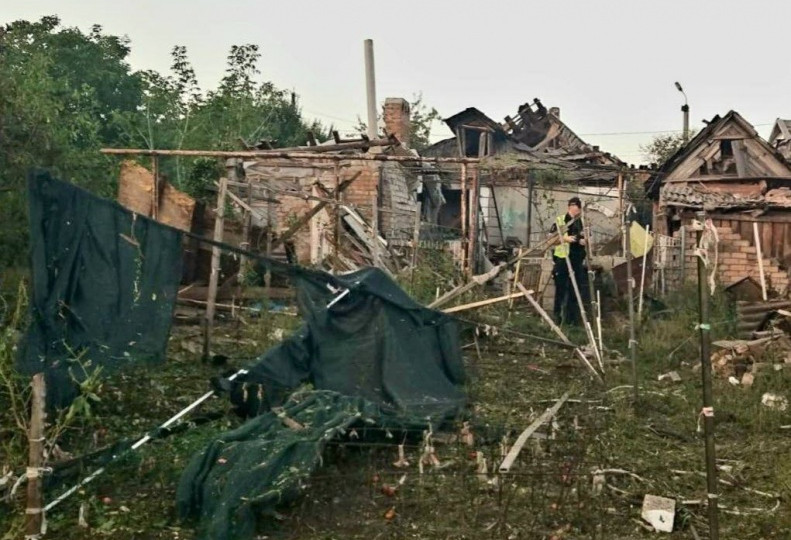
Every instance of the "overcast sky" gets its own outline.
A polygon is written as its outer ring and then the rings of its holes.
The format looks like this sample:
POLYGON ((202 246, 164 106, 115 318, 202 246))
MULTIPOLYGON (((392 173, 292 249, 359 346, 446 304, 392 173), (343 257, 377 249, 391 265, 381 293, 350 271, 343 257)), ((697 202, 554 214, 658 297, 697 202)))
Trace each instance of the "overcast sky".
MULTIPOLYGON (((378 98, 409 97, 418 92, 445 117, 473 105, 497 121, 515 114, 518 106, 538 96, 546 106, 560 106, 562 119, 580 136, 629 162, 643 162, 639 147, 657 133, 681 129, 683 96, 672 85, 678 79, 689 97, 692 128, 701 127, 701 120, 736 109, 766 137, 776 117, 791 117, 791 0, 650 1, 635 0, 577 1, 378 1, 152 0, 7 0, 0 11, 1 22, 58 14, 65 25, 88 29, 97 22, 109 33, 130 37, 132 68, 168 71, 170 49, 177 44, 186 46, 203 89, 215 87, 222 75, 228 50, 232 44, 255 43, 261 47, 261 77, 299 93, 304 113, 347 132, 365 112, 363 39, 374 39, 378 98)), ((431 136, 436 141, 451 135, 443 124, 431 136)))

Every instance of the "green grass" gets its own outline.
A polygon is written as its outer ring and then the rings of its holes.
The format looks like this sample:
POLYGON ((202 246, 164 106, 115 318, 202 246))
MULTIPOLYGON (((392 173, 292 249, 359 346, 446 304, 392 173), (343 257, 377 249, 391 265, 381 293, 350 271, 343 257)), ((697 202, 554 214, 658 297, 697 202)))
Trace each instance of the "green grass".
MULTIPOLYGON (((406 447, 410 469, 395 469, 395 447, 333 444, 303 498, 263 521, 262 537, 275 539, 428 538, 651 538, 638 524, 642 497, 647 493, 688 501, 705 499, 703 438, 696 430, 701 403, 700 372, 692 370, 698 360, 695 296, 687 292, 667 301, 673 312, 664 318, 651 313, 638 331, 639 402, 636 408, 632 398, 630 363, 608 364, 605 387, 592 382, 568 350, 501 332, 497 337, 479 337, 480 357, 473 346, 465 348, 471 403, 470 414, 477 431, 476 447, 492 465, 500 462, 500 437, 509 432, 509 441, 566 390, 578 401, 564 405, 553 428, 540 430, 556 438, 527 444, 511 475, 495 486, 478 479, 470 448, 457 444, 437 444, 437 455, 446 467, 420 475, 415 465, 420 453, 420 437, 410 438, 406 447), (640 477, 617 473, 605 474, 607 485, 599 496, 592 494, 594 469, 623 469, 640 477), (381 482, 393 484, 406 472, 408 478, 393 498, 381 493, 381 482), (657 376, 671 369, 679 370, 682 382, 657 381, 657 376), (387 520, 384 513, 395 507, 396 517, 387 520)), ((752 388, 733 387, 719 378, 714 383, 717 452, 723 481, 720 505, 745 515, 721 514, 721 539, 789 538, 791 514, 786 507, 791 494, 791 440, 781 426, 791 424, 789 413, 767 409, 759 401, 766 390, 787 395, 790 381, 788 372, 761 372, 752 388)), ((107 473, 48 515, 49 537, 63 539, 112 537, 117 540, 194 538, 193 523, 179 523, 174 513, 175 486, 187 460, 217 434, 237 424, 224 399, 211 399, 198 414, 214 411, 229 412, 223 419, 202 424, 145 446, 136 454, 110 466, 107 473), (76 526, 81 503, 87 508, 88 530, 76 526)), ((77 455, 122 438, 136 437, 169 417, 207 390, 208 378, 228 368, 203 363, 193 351, 199 349, 199 330, 175 327, 170 343, 168 362, 158 369, 135 369, 110 376, 99 389, 100 402, 93 405, 91 419, 82 418, 62 435, 61 448, 77 455)), ((294 317, 267 314, 261 319, 218 326, 214 351, 238 358, 260 353, 277 341, 275 327, 287 334, 299 321, 294 317)), ((523 333, 554 336, 520 301, 510 311, 505 303, 464 313, 463 317, 523 333)), ((26 453, 23 436, 12 422, 6 401, 0 411, 4 435, 0 466, 25 467, 26 453)), ((674 538, 693 538, 691 526, 706 537, 705 509, 699 504, 682 504, 674 538)), ((624 317, 617 311, 605 322, 605 345, 627 357, 628 332, 624 317)), ((13 539, 22 522, 24 503, 19 497, 0 508, 0 529, 13 539)), ((727 301, 718 295, 713 302, 714 339, 727 337, 733 327, 727 301)), ((436 283, 427 275, 416 280, 415 293, 433 299, 436 283)), ((567 329, 571 340, 583 344, 586 335, 578 329, 567 329)), ((458 303, 481 298, 485 292, 476 290, 458 303)), ((471 345, 473 336, 466 329, 463 342, 471 345)), ((13 337, 9 332, 2 337, 6 346, 13 337)), ((50 500, 61 488, 44 494, 50 500)), ((11 356, 0 357, 7 366, 11 356)))

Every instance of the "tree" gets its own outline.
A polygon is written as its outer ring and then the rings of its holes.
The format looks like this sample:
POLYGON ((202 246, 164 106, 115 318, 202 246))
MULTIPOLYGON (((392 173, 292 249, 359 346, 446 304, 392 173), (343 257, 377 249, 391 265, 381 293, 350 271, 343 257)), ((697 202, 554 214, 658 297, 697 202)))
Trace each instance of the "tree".
POLYGON ((8 189, 0 192, 0 267, 19 264, 25 258, 27 245, 25 180, 29 170, 36 166, 50 168, 57 174, 104 195, 112 194, 113 186, 108 180, 113 169, 113 162, 98 152, 102 144, 115 145, 120 131, 112 119, 118 111, 135 111, 140 102, 140 81, 130 70, 125 60, 130 51, 124 39, 102 34, 100 26, 94 27, 89 35, 76 29, 61 27, 58 17, 44 17, 38 22, 16 21, 0 29, 0 185, 8 189))
MULTIPOLYGON (((640 150, 648 161, 661 166, 680 149, 685 146, 688 140, 684 138, 683 134, 677 133, 662 135, 655 136, 650 143, 646 145, 640 145, 640 150)), ((689 137, 689 141, 694 136, 694 132, 689 137)))

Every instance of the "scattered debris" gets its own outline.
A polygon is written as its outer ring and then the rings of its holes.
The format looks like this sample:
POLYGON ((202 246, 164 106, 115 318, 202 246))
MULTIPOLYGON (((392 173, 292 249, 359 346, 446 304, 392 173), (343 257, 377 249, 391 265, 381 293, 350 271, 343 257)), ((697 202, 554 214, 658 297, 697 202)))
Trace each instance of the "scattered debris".
POLYGON ((392 465, 398 468, 404 468, 409 466, 409 462, 405 459, 404 443, 398 445, 398 459, 392 465))
POLYGON ((641 517, 651 525, 656 531, 663 532, 672 532, 674 523, 675 511, 675 500, 668 498, 646 494, 643 501, 641 517))
POLYGON ((679 382, 681 381, 681 377, 677 371, 671 371, 669 372, 658 376, 658 380, 661 381, 668 379, 673 382, 679 382))
POLYGON ((767 392, 763 394, 761 401, 763 405, 769 408, 781 411, 786 411, 788 407, 788 401, 786 397, 780 396, 776 394, 767 392))

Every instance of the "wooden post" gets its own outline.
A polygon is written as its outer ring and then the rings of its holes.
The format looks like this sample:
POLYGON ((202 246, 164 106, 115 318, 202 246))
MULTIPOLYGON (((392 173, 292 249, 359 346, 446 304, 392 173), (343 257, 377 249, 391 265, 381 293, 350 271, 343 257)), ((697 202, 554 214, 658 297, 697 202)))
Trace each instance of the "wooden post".
POLYGON ((410 268, 410 288, 412 293, 414 294, 414 275, 417 263, 417 258, 419 246, 420 228, 421 221, 422 203, 418 202, 416 209, 414 221, 412 245, 413 249, 410 268))
MULTIPOLYGON (((203 354, 206 359, 210 353, 210 343, 215 311, 215 305, 220 269, 220 261, 221 251, 219 247, 212 246, 211 269, 204 326, 203 354)), ((222 242, 224 227, 224 220, 228 178, 222 177, 220 181, 218 193, 215 224, 213 238, 214 242, 222 242)))
POLYGON ((527 209, 526 246, 530 248, 532 232, 532 213, 534 189, 535 185, 535 179, 529 170, 528 172, 528 179, 527 202, 527 209))
POLYGON ((635 320, 634 307, 634 280, 632 274, 632 257, 630 239, 630 231, 631 219, 624 215, 622 223, 623 233, 626 249, 625 253, 626 257, 627 285, 629 325, 629 341, 628 345, 632 370, 633 397, 635 410, 638 406, 639 394, 636 355, 635 320))
POLYGON ((472 183, 470 193, 469 226, 468 253, 467 257, 468 265, 468 271, 471 277, 477 270, 477 251, 479 207, 479 180, 478 167, 472 169, 472 183))
MULTIPOLYGON (((250 237, 252 225, 252 181, 248 179, 247 186, 247 204, 248 208, 244 210, 243 218, 242 239, 240 243, 240 248, 246 251, 250 251, 250 237)), ((247 269, 247 260, 246 256, 242 254, 239 259, 239 269, 237 277, 238 286, 241 290, 245 281, 245 273, 247 269)), ((232 170, 229 169, 228 179, 232 181, 238 181, 236 166, 232 170)))
POLYGON ((341 194, 339 188, 341 182, 340 175, 340 167, 337 161, 334 166, 334 174, 335 178, 334 195, 335 202, 334 215, 335 223, 334 246, 334 255, 337 257, 340 251, 340 241, 342 228, 341 221, 341 212, 340 205, 341 201, 340 196, 341 194))
POLYGON ((152 156, 152 171, 153 181, 151 201, 152 205, 151 216, 154 220, 158 220, 159 195, 160 187, 159 175, 158 157, 156 156, 152 156))
MULTIPOLYGON (((624 218, 624 208, 623 185, 623 178, 622 173, 619 172, 617 178, 618 201, 619 213, 622 217, 621 218, 623 222, 624 218)), ((625 238, 622 244, 622 252, 623 256, 626 256, 626 243, 625 238)))
POLYGON ((685 281, 686 267, 686 227, 683 225, 681 225, 680 230, 680 282, 679 287, 683 287, 685 281))
POLYGON ((375 192, 372 196, 372 201, 371 205, 372 209, 372 219, 371 223, 372 231, 372 248, 371 252, 373 267, 379 267, 379 245, 378 238, 379 234, 378 219, 378 197, 375 192))
MULTIPOLYGON (((703 389, 703 407, 702 412, 705 436, 705 450, 707 481, 707 491, 709 534, 710 540, 718 540, 719 536, 718 515, 718 505, 716 457, 714 435, 714 408, 712 390, 712 376, 710 347, 711 341, 708 300, 708 291, 705 265, 701 257, 697 257, 699 319, 702 383, 703 389)), ((705 212, 697 212, 698 220, 702 226, 697 232, 697 238, 699 244, 705 225, 705 212)))
POLYGON ((41 533, 43 518, 42 484, 40 480, 40 472, 44 464, 45 422, 45 415, 46 391, 44 373, 38 373, 33 376, 32 383, 31 419, 28 436, 29 440, 29 454, 27 474, 27 503, 25 524, 26 538, 38 538, 41 533))
MULTIPOLYGON (((591 314, 591 319, 595 319, 597 311, 594 289, 594 273, 591 262, 591 255, 593 252, 593 246, 591 230, 588 222, 585 216, 584 203, 581 208, 580 216, 585 237, 585 259, 588 289, 589 293, 591 314)), ((582 305, 580 309, 585 309, 582 305)))
POLYGON ((758 224, 757 222, 753 222, 754 241, 756 248, 756 253, 758 264, 760 281, 763 301, 768 301, 766 282, 763 263, 763 259, 761 241, 758 224))
POLYGON ((468 276, 467 267, 467 261, 466 257, 467 253, 466 247, 467 237, 467 186, 466 182, 467 172, 467 168, 466 163, 462 163, 461 166, 460 191, 460 218, 461 222, 462 252, 461 268, 464 275, 468 276))

